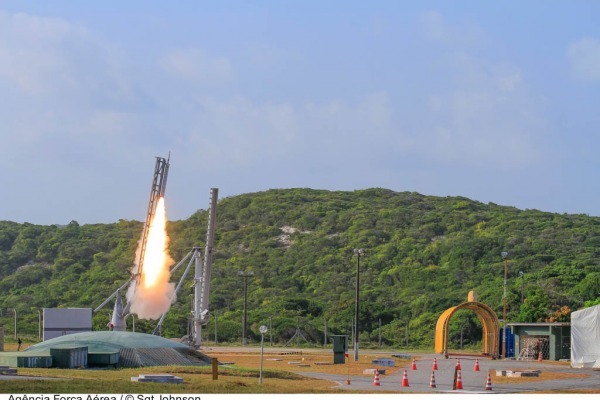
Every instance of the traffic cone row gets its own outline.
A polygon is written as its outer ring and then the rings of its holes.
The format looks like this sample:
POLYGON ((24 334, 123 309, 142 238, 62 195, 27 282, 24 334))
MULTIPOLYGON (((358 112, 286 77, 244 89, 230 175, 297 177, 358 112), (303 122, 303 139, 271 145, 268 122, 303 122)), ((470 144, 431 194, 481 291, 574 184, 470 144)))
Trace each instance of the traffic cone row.
POLYGON ((373 386, 380 386, 379 375, 379 370, 377 369, 375 369, 375 374, 374 379, 373 386))
MULTIPOLYGON (((464 390, 463 385, 460 365, 460 361, 457 359, 456 371, 457 369, 456 386, 456 390, 464 390)), ((438 370, 437 361, 434 357, 434 363, 432 368, 432 372, 429 385, 430 388, 436 388, 435 375, 434 370, 438 370)), ((404 370, 401 386, 404 387, 409 387, 408 375, 407 370, 404 370)), ((490 391, 492 390, 491 379, 490 373, 488 373, 486 381, 485 390, 490 391)), ((373 386, 380 386, 379 376, 379 372, 380 371, 376 370, 374 379, 373 386)), ((478 359, 476 360, 474 371, 480 371, 478 359)), ((416 364, 413 358, 413 368, 411 369, 416 369, 416 364)))
POLYGON ((434 372, 432 371, 429 387, 434 388, 436 388, 435 377, 434 372))
POLYGON ((408 377, 407 374, 407 370, 404 370, 404 374, 402 380, 402 382, 401 386, 404 387, 409 387, 408 377))
POLYGON ((417 370, 416 360, 413 357, 412 363, 411 370, 417 370))

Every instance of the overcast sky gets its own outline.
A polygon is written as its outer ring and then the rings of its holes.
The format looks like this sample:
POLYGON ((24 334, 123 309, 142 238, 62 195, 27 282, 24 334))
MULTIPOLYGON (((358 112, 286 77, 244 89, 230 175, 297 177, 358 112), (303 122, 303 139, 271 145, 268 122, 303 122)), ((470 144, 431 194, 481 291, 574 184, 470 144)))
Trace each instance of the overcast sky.
POLYGON ((333 190, 353 190, 377 187, 440 196, 463 196, 479 201, 546 211, 600 215, 600 1, 323 1, 46 1, 0 0, 0 220, 40 224, 109 223, 124 219, 144 220, 156 156, 172 156, 166 198, 168 219, 183 219, 208 206, 210 187, 219 187, 221 197, 276 188, 304 187, 333 190))

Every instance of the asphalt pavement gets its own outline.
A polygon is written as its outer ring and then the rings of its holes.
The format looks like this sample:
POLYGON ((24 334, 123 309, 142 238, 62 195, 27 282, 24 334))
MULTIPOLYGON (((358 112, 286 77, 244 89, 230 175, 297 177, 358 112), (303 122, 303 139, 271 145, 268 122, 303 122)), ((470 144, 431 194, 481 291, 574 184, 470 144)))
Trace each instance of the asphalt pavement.
POLYGON ((478 393, 482 394, 505 393, 524 393, 544 390, 559 393, 569 390, 594 389, 600 392, 600 371, 594 371, 590 369, 572 369, 569 365, 534 361, 492 360, 488 358, 477 358, 480 371, 474 371, 475 357, 451 357, 447 359, 433 355, 419 355, 416 360, 417 370, 412 370, 410 365, 405 369, 400 369, 389 375, 379 375, 380 386, 373 386, 374 375, 351 376, 349 386, 347 382, 347 376, 300 371, 297 373, 310 377, 329 380, 342 389, 367 391, 373 393, 380 391, 393 391, 419 393, 478 393), (548 371, 570 374, 586 374, 584 378, 536 381, 526 377, 514 377, 514 382, 507 384, 495 383, 496 373, 491 374, 489 370, 541 370, 541 376, 548 371), (460 361, 462 383, 463 389, 453 390, 454 378, 457 361, 460 361), (407 375, 408 387, 402 386, 404 371, 407 375), (486 390, 488 372, 491 379, 491 390, 486 390), (435 388, 430 387, 432 372, 434 372, 435 388), (434 357, 436 358, 438 370, 432 371, 434 357))

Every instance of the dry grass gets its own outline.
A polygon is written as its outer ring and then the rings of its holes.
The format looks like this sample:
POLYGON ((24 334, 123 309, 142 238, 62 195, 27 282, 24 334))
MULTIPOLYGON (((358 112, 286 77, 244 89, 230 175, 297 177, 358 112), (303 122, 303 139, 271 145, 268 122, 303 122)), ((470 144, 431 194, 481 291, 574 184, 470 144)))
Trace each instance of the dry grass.
MULTIPOLYGON (((10 342, 8 343, 5 342, 4 345, 4 351, 7 352, 16 352, 18 348, 18 345, 19 344, 10 342)), ((32 346, 32 344, 30 343, 23 343, 22 348, 21 346, 21 351, 26 349, 32 346)))
MULTIPOLYGON (((263 368, 284 371, 297 372, 301 370, 319 373, 324 373, 342 375, 348 374, 352 376, 363 375, 363 370, 375 368, 372 361, 379 356, 373 355, 361 355, 356 363, 351 355, 347 360, 346 364, 333 364, 333 356, 331 351, 325 352, 302 352, 302 354, 287 355, 276 352, 264 353, 263 368), (299 362, 307 366, 299 366, 289 362, 299 362), (314 363, 331 363, 331 365, 318 365, 314 363)), ((260 353, 237 353, 213 351, 205 352, 209 356, 217 358, 221 362, 234 362, 235 365, 250 368, 259 368, 260 364, 260 353)), ((410 368, 411 360, 395 359, 396 363, 396 367, 379 367, 379 369, 385 369, 387 376, 400 369, 410 368)), ((379 379, 384 379, 386 375, 381 375, 379 379)))
POLYGON ((7 380, 2 382, 0 393, 168 393, 342 393, 334 388, 331 382, 307 378, 285 372, 265 372, 262 386, 258 383, 258 371, 236 368, 220 368, 218 380, 213 380, 210 367, 166 367, 108 370, 72 369, 19 369, 19 375, 55 378, 59 379, 29 380, 7 380), (180 385, 168 384, 131 382, 131 377, 143 374, 158 374, 158 373, 175 375, 183 378, 185 383, 180 385))

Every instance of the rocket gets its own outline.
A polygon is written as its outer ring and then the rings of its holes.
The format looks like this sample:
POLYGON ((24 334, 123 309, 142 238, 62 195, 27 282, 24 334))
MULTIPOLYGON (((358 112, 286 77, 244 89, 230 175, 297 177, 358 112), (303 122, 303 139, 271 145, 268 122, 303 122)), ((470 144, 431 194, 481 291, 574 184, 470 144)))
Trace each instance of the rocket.
POLYGON ((125 319, 126 315, 124 315, 123 305, 119 289, 116 293, 116 298, 111 320, 108 325, 110 330, 117 331, 126 331, 126 323, 125 319))
MULTIPOLYGON (((150 226, 156 212, 158 200, 165 195, 169 166, 170 152, 168 158, 156 157, 156 161, 146 219, 142 233, 141 242, 141 248, 137 268, 133 271, 131 280, 134 292, 143 272, 143 263, 150 226)), ((117 290, 115 303, 111 319, 107 326, 112 330, 117 331, 126 331, 126 318, 130 311, 131 305, 129 301, 124 308, 120 294, 120 290, 117 290)), ((97 308, 102 307, 106 302, 97 308)))
POLYGON ((154 175, 151 190, 146 219, 141 239, 141 248, 136 275, 136 280, 138 282, 143 272, 143 262, 146 249, 146 245, 151 223, 155 215, 157 203, 159 198, 165 195, 169 167, 170 153, 167 159, 159 157, 156 157, 156 161, 154 175))

